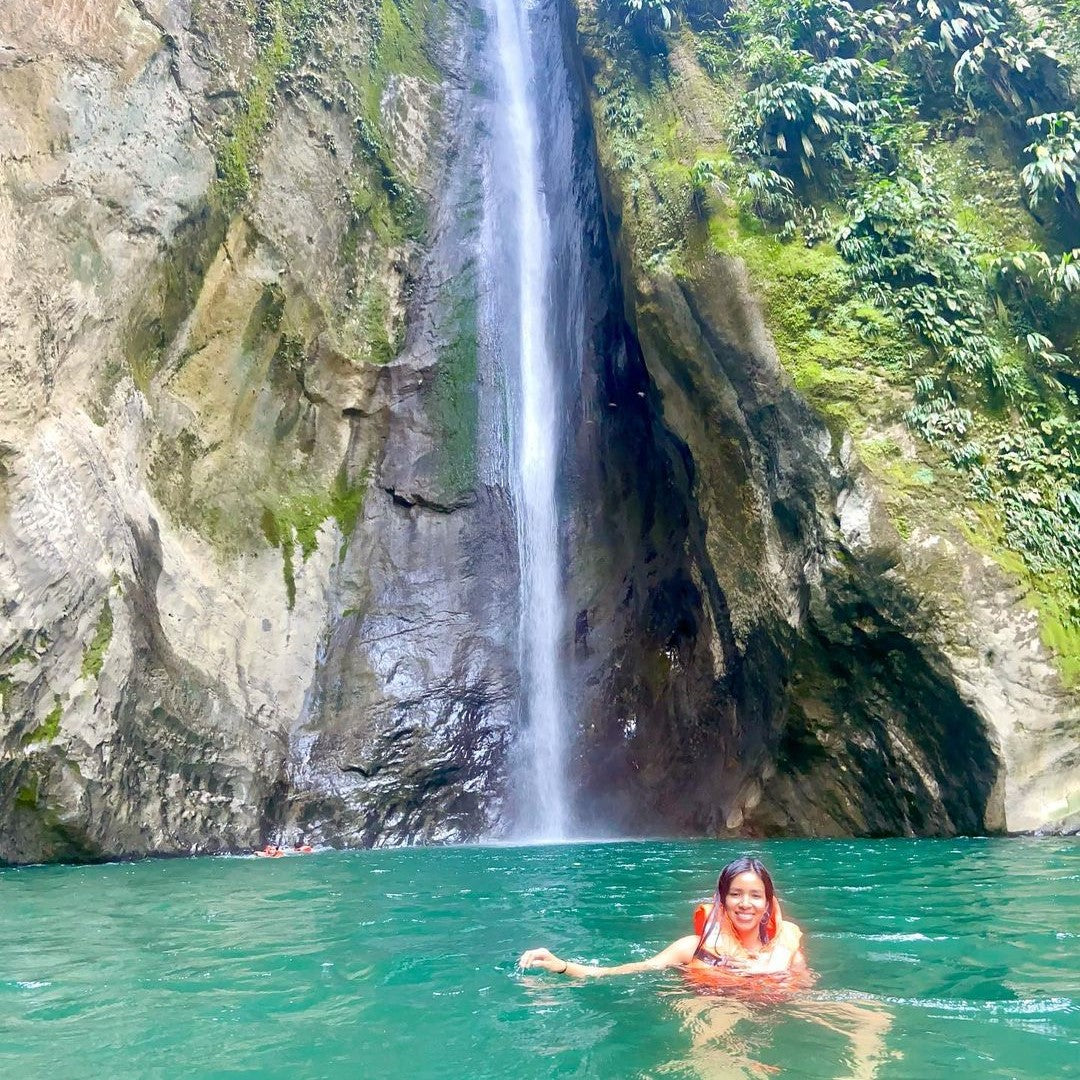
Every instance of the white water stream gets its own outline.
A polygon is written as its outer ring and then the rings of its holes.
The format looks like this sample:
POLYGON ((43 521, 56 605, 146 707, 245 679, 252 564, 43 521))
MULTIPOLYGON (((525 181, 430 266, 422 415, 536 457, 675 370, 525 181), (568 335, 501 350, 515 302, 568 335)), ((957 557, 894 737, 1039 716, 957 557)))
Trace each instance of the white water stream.
POLYGON ((542 183, 539 127, 531 96, 544 90, 535 85, 527 0, 489 0, 497 74, 492 185, 497 191, 488 208, 511 219, 496 222, 487 231, 493 242, 489 251, 506 276, 497 289, 510 310, 497 311, 504 367, 513 385, 510 397, 511 454, 520 564, 520 658, 523 683, 523 729, 519 737, 513 793, 516 806, 516 833, 521 839, 556 840, 568 837, 570 826, 566 779, 569 720, 560 661, 560 643, 564 623, 556 485, 561 434, 559 380, 552 348, 551 226, 542 183))

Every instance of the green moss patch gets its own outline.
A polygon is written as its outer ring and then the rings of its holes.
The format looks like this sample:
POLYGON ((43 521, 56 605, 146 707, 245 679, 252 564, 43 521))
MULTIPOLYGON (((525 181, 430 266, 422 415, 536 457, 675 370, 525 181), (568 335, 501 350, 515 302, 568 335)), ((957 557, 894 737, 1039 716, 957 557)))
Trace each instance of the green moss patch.
POLYGON ((49 742, 56 738, 59 733, 63 710, 61 699, 59 695, 54 695, 54 706, 40 726, 23 737, 23 745, 29 745, 41 742, 49 742))
POLYGON ((451 497, 460 496, 472 490, 476 479, 476 444, 478 429, 478 305, 475 267, 470 265, 458 274, 451 288, 448 316, 440 330, 444 336, 435 382, 435 417, 442 434, 442 440, 438 478, 441 486, 451 497))
POLYGON ((390 336, 393 325, 390 315, 386 291, 373 284, 366 292, 361 302, 361 323, 368 350, 367 358, 371 363, 382 364, 388 363, 400 349, 400 336, 396 334, 393 341, 390 336))
POLYGON ((376 56, 378 66, 390 73, 412 75, 434 82, 439 81, 439 75, 426 53, 424 46, 424 30, 436 7, 430 0, 381 0, 379 7, 379 33, 376 56))
POLYGON ((242 103, 233 121, 230 132, 218 151, 215 202, 229 213, 246 199, 250 190, 258 143, 271 122, 277 85, 282 75, 300 62, 312 46, 315 28, 323 19, 330 5, 326 0, 255 0, 253 27, 259 50, 242 103))
POLYGON ((96 423, 103 424, 108 420, 108 410, 114 391, 124 377, 129 376, 141 392, 147 393, 165 355, 179 328, 194 307, 205 276, 225 237, 227 221, 222 213, 207 206, 176 230, 171 248, 149 274, 129 317, 121 341, 120 355, 107 356, 99 377, 96 400, 88 401, 89 414, 96 423))
POLYGON ((1025 585, 1028 590, 1027 599, 1038 612, 1040 638, 1056 659, 1058 670, 1064 684, 1073 689, 1080 689, 1080 628, 1076 624, 1069 606, 1067 583, 1061 580, 1059 575, 1034 575, 1021 556, 1009 548, 1005 541, 1003 524, 990 508, 983 506, 971 506, 968 511, 974 515, 977 525, 964 522, 961 529, 971 546, 990 557, 1006 572, 1025 585))
POLYGON ((100 675, 113 632, 113 615, 108 597, 106 597, 96 625, 94 636, 84 651, 80 673, 82 678, 96 678, 100 675))
POLYGON ((36 809, 38 802, 38 790, 36 786, 25 785, 16 792, 15 803, 15 807, 29 810, 36 809))
POLYGON ((338 472, 331 490, 294 494, 263 510, 260 523, 264 537, 271 546, 281 550, 283 557, 283 573, 289 610, 294 607, 296 596, 294 553, 298 547, 302 561, 306 561, 317 549, 319 531, 328 519, 335 521, 347 544, 362 510, 367 487, 366 478, 357 484, 350 484, 344 469, 338 472))
POLYGON ((856 436, 871 422, 882 422, 903 412, 898 399, 888 389, 898 370, 903 370, 911 344, 904 341, 895 320, 858 296, 842 260, 830 244, 809 247, 795 239, 785 243, 748 216, 732 213, 711 216, 708 234, 712 249, 742 259, 763 300, 766 320, 780 359, 801 394, 820 412, 837 435, 849 431, 856 436))

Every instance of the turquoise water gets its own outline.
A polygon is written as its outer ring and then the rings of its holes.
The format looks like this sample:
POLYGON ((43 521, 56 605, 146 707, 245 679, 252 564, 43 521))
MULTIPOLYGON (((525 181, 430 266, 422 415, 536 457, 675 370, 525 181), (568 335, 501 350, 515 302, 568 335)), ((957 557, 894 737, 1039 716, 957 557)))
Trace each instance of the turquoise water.
POLYGON ((718 866, 745 848, 718 842, 645 842, 525 848, 497 847, 334 852, 274 860, 219 858, 0 871, 0 1075, 26 1077, 149 1077, 250 1075, 272 1077, 821 1077, 1053 1077, 1076 1075, 1080 1056, 1080 845, 1070 839, 766 843, 753 846, 773 869, 786 914, 804 927, 806 953, 821 979, 801 1001, 759 1007, 690 993, 676 972, 580 982, 545 974, 519 975, 512 964, 524 948, 543 944, 570 958, 615 963, 647 955, 688 931, 694 902, 709 896, 718 866))

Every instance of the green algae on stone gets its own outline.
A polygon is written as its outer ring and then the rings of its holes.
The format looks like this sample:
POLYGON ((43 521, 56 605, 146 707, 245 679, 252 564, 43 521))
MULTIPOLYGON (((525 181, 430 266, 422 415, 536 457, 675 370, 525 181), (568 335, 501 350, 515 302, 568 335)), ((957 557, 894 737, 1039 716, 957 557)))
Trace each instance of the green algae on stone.
POLYGON ((381 0, 378 10, 379 32, 375 63, 389 73, 414 75, 432 82, 439 81, 439 75, 424 49, 424 29, 436 6, 431 0, 381 0))
POLYGON ((54 705, 45 719, 39 726, 24 736, 22 741, 24 745, 30 745, 35 743, 52 741, 58 735, 63 713, 62 701, 60 695, 54 695, 54 705))
POLYGON ((94 636, 84 651, 80 673, 82 678, 97 678, 100 674, 104 664, 104 659, 112 638, 113 630, 113 614, 107 595, 96 625, 94 636))
POLYGON ((17 808, 30 809, 36 809, 38 801, 38 789, 29 785, 25 785, 18 790, 15 797, 15 804, 17 808))
POLYGON ((434 386, 435 404, 434 415, 442 434, 439 456, 438 478, 441 486, 453 497, 460 497, 473 489, 476 477, 476 442, 478 430, 478 308, 476 268, 469 264, 450 287, 448 315, 441 329, 443 335, 434 386))
POLYGON ((2 656, 2 662, 9 669, 25 662, 32 663, 36 662, 39 658, 33 647, 27 647, 25 640, 21 640, 4 652, 2 656))
MULTIPOLYGON (((24 763, 5 776, 0 776, 0 781, 12 780, 15 794, 8 807, 13 836, 20 837, 36 855, 33 861, 83 863, 100 861, 105 854, 99 844, 88 836, 86 830, 65 820, 50 801, 50 781, 55 770, 70 770, 77 779, 81 774, 73 762, 42 762, 40 754, 22 759, 24 763)), ((0 866, 5 865, 4 859, 0 859, 0 866)))
MULTIPOLYGON (((295 549, 299 547, 302 561, 306 561, 317 549, 319 531, 327 520, 333 519, 347 544, 362 510, 367 488, 367 476, 363 477, 359 483, 351 484, 343 467, 338 473, 329 491, 298 493, 289 496, 274 505, 264 506, 260 521, 263 535, 270 546, 281 549, 283 560, 283 574, 289 610, 294 607, 296 596, 295 567, 294 563, 295 549)), ((344 545, 338 558, 346 551, 344 545)))
POLYGON ((714 250, 742 259, 764 303, 765 319, 780 359, 800 393, 816 408, 837 436, 848 430, 856 435, 868 424, 868 412, 890 412, 897 417, 903 410, 898 398, 889 410, 887 406, 894 374, 905 365, 913 348, 905 342, 895 319, 858 296, 842 261, 832 245, 821 244, 810 247, 796 240, 784 242, 751 218, 739 213, 713 215, 709 223, 709 239, 714 250))
POLYGON ((205 204, 177 229, 163 258, 149 270, 145 284, 126 320, 119 353, 107 356, 98 377, 96 398, 88 401, 88 412, 95 424, 104 425, 108 419, 108 411, 114 391, 125 376, 130 376, 137 389, 146 395, 177 332, 194 307, 205 276, 225 237, 228 221, 221 212, 205 204))
POLYGON ((391 321, 388 298, 384 290, 373 284, 365 293, 361 300, 360 317, 368 349, 367 358, 371 363, 380 364, 389 363, 400 349, 400 342, 397 337, 392 342, 388 328, 391 321))
POLYGON ((218 150, 215 201, 221 208, 230 213, 242 204, 249 194, 259 141, 271 123, 278 80, 286 70, 299 61, 312 45, 312 26, 329 7, 327 0, 256 0, 253 27, 259 51, 247 88, 228 135, 218 150))
POLYGON ((974 509, 974 523, 964 523, 963 530, 966 539, 977 550, 989 556, 1006 572, 1024 584, 1028 590, 1027 601, 1038 611, 1040 638, 1055 658, 1063 684, 1070 689, 1080 689, 1080 629, 1068 605, 1066 583, 1032 573, 1021 555, 1011 549, 1005 542, 1003 524, 990 506, 974 509))

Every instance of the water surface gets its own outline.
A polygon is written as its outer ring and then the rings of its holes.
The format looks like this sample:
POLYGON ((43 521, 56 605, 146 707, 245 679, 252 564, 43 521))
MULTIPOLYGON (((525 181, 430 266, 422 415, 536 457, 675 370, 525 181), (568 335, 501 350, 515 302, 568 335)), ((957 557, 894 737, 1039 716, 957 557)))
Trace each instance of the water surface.
POLYGON ((786 914, 802 926, 819 985, 800 1002, 756 1007, 689 993, 676 972, 587 982, 515 973, 512 962, 524 948, 542 944, 571 959, 615 963, 647 955, 688 931, 694 903, 709 896, 718 866, 746 847, 710 841, 332 852, 275 860, 226 858, 0 870, 0 1075, 27 1077, 149 1077, 249 1075, 303 1077, 834 1077, 875 1074, 883 1078, 1073 1076, 1080 1057, 1080 848, 1071 839, 868 842, 786 841, 754 846, 774 871, 786 914))

